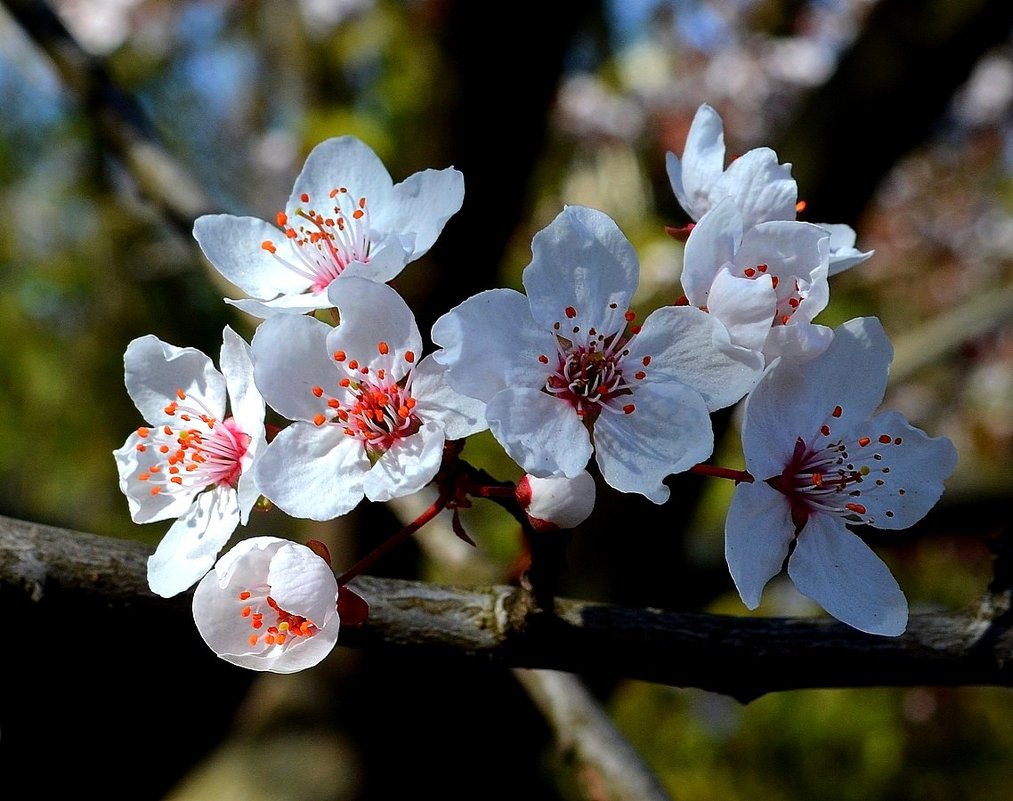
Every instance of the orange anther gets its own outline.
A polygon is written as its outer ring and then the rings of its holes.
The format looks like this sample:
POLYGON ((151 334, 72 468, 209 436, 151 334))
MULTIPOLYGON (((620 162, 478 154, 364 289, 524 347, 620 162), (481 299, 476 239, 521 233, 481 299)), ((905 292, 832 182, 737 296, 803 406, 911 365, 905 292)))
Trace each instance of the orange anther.
POLYGON ((399 416, 403 418, 403 419, 407 419, 410 415, 410 411, 407 406, 401 406, 398 411, 399 416))
POLYGON ((285 634, 279 634, 275 638, 275 642, 279 645, 283 645, 287 638, 285 634))
POLYGON ((142 472, 142 473, 138 475, 138 480, 142 481, 146 481, 150 479, 150 474, 146 472, 142 472))
POLYGON ((404 358, 406 362, 411 363, 415 362, 415 355, 413 351, 410 350, 405 352, 404 358))
POLYGON ((378 350, 381 355, 387 355, 389 352, 389 346, 387 342, 382 341, 378 343, 378 350))
POLYGON ((146 427, 140 427, 137 429, 137 433, 140 437, 145 438, 149 436, 150 430, 146 427))
POLYGON ((802 212, 806 209, 807 205, 806 201, 800 199, 796 204, 796 212, 797 214, 802 212))
POLYGON ((274 645, 276 641, 275 635, 271 634, 266 634, 265 637, 265 643, 268 645, 274 645))
POLYGON ((169 452, 169 445, 164 444, 159 447, 159 451, 164 454, 169 452))
POLYGON ((159 494, 161 490, 161 486, 153 486, 150 491, 151 496, 155 496, 159 494))
POLYGON ((282 211, 279 211, 276 216, 277 225, 283 229, 287 224, 288 219, 286 213, 282 211))
POLYGON ((290 227, 285 230, 286 237, 290 239, 294 239, 297 237, 297 233, 294 229, 290 227))
POLYGON ((347 365, 349 369, 354 370, 358 369, 359 365, 359 363, 354 359, 353 359, 348 362, 348 365, 347 365))
POLYGON ((366 199, 365 197, 361 197, 358 202, 359 207, 363 209, 365 208, 366 204, 366 199))
POLYGON ((322 426, 326 421, 325 415, 321 414, 317 414, 314 418, 314 423, 318 426, 322 426))
POLYGON ((331 408, 336 409, 340 407, 340 401, 335 398, 331 398, 327 400, 327 405, 331 408))
POLYGON ((277 249, 273 242, 269 240, 262 241, 261 248, 264 250, 272 254, 275 254, 277 249))
POLYGON ((342 362, 345 360, 346 356, 345 352, 341 350, 334 351, 333 357, 335 361, 342 362))
POLYGON ((866 508, 864 505, 857 503, 847 503, 844 507, 851 511, 861 515, 866 513, 866 508))
POLYGON ((252 608, 249 606, 245 606, 241 611, 241 616, 245 618, 249 617, 252 613, 252 608))
POLYGON ((147 448, 144 444, 140 443, 136 445, 136 450, 139 452, 145 452, 147 448))
POLYGON ((180 485, 184 482, 183 481, 181 477, 177 475, 175 475, 170 478, 170 482, 180 485))
POLYGON ((812 485, 820 488, 824 486, 823 477, 822 473, 817 472, 813 472, 811 480, 812 485))
POLYGON ((319 386, 315 386, 310 390, 315 397, 320 398, 323 394, 323 388, 319 386))
POLYGON ((358 209, 353 213, 353 218, 358 220, 359 219, 363 216, 363 211, 358 209))
POLYGON ((249 638, 249 644, 254 647, 257 643, 259 639, 257 635, 250 635, 249 638))

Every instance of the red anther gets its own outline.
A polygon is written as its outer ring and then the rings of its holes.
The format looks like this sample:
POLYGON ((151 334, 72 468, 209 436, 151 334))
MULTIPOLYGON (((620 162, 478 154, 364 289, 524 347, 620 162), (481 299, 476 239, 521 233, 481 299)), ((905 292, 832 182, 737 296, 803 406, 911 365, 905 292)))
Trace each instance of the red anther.
POLYGON ((642 371, 639 371, 635 373, 635 378, 638 380, 643 380, 646 376, 646 372, 642 371))
POLYGON ((405 352, 404 358, 406 362, 411 363, 415 362, 415 355, 413 351, 410 350, 405 352))
POLYGON ((627 404, 623 406, 623 413, 629 415, 635 411, 635 404, 627 404))
POLYGON ((894 444, 896 445, 900 445, 902 442, 902 438, 898 437, 894 439, 894 444))
POLYGON ((543 364, 547 364, 549 363, 549 359, 546 355, 542 354, 541 353, 538 357, 538 361, 543 364))
POLYGON ((823 436, 829 436, 830 434, 830 430, 829 426, 825 425, 821 426, 820 431, 823 436))
POLYGON ((883 434, 878 438, 880 443, 884 444, 888 444, 893 440, 888 434, 883 434))
POLYGON ((333 353, 333 357, 335 361, 339 362, 343 362, 346 358, 345 352, 341 350, 338 350, 333 353))
POLYGON ((387 355, 389 352, 389 347, 388 343, 382 341, 378 343, 378 350, 381 355, 387 355))
POLYGON ((836 418, 840 418, 843 414, 843 410, 841 406, 837 405, 832 412, 832 416, 836 418))
POLYGON ((642 360, 642 362, 645 367, 650 365, 652 358, 650 355, 645 355, 642 360))
POLYGON ((567 318, 572 319, 576 317, 577 313, 575 308, 571 306, 565 308, 564 312, 567 318))
POLYGON ((365 197, 361 197, 358 202, 359 208, 364 209, 366 205, 366 199, 365 197))
POLYGON ((755 268, 761 273, 765 273, 768 269, 768 265, 766 264, 760 264, 755 268))
POLYGON ((778 276, 774 275, 772 277, 771 275, 772 284, 772 288, 775 289, 777 288, 779 281, 779 280, 778 276))
POLYGON ((353 359, 348 362, 348 365, 347 365, 349 369, 354 370, 358 369, 359 365, 359 363, 354 359, 353 359))
POLYGON ((683 226, 665 226, 665 232, 674 239, 680 242, 686 242, 696 223, 690 223, 683 226))
POLYGON ((812 485, 821 488, 824 486, 823 475, 818 472, 813 472, 811 480, 812 485))
POLYGON ((301 202, 305 203, 309 202, 309 195, 306 193, 301 193, 300 198, 301 202))
POLYGON ((862 515, 866 514, 867 509, 864 505, 857 503, 847 503, 844 507, 857 514, 862 515))
POLYGON ((313 386, 311 391, 314 396, 318 398, 322 397, 324 391, 322 387, 318 386, 313 386))
POLYGON ((631 322, 635 319, 636 315, 633 310, 629 310, 623 315, 627 322, 631 322))
POLYGON ((753 278, 756 274, 756 270, 752 268, 746 268, 744 271, 744 275, 749 278, 753 278))
POLYGON ((642 325, 635 325, 630 327, 630 333, 633 335, 639 334, 642 329, 642 325))

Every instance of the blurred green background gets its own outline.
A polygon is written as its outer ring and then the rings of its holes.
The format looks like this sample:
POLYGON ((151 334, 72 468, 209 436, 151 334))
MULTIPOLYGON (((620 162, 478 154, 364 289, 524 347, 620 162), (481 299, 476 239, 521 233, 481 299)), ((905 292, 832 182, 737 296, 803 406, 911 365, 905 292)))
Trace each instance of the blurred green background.
MULTIPOLYGON (((910 531, 870 537, 918 611, 955 610, 981 596, 992 576, 988 540, 1008 531, 1013 480, 1013 6, 1008 0, 944 2, 884 0, 612 0, 492 6, 459 0, 301 0, 297 2, 170 2, 163 0, 0 2, 0 372, 0 514, 155 544, 167 526, 131 524, 110 454, 141 421, 123 387, 122 354, 131 338, 148 333, 217 356, 225 323, 249 337, 255 323, 221 302, 233 293, 205 263, 188 232, 193 214, 207 211, 274 217, 311 146, 330 136, 355 133, 375 149, 397 181, 422 168, 456 165, 465 175, 466 201, 431 252, 396 281, 426 330, 441 313, 480 289, 518 284, 533 235, 567 203, 591 205, 612 215, 639 251, 642 267, 640 314, 678 297, 681 248, 663 229, 687 221, 668 188, 663 154, 680 152, 696 106, 708 101, 723 114, 730 154, 769 144, 794 166, 809 221, 850 222, 874 259, 834 280, 831 305, 818 321, 831 325, 859 315, 880 315, 899 352, 887 403, 933 435, 947 434, 959 447, 960 465, 936 511, 910 531), (166 152, 204 195, 188 199, 179 183, 148 181, 131 156, 132 131, 166 152), (51 8, 87 57, 81 58, 45 16, 51 8)), ((238 677, 205 655, 232 689, 217 700, 194 688, 201 701, 189 724, 208 729, 180 752, 146 750, 119 706, 95 701, 114 748, 148 764, 150 782, 127 785, 131 798, 214 799, 550 798, 577 797, 550 754, 547 731, 507 673, 468 662, 419 664, 339 648, 323 666, 296 677, 238 677)), ((1013 696, 1009 690, 929 688, 784 692, 743 706, 720 695, 597 678, 592 686, 677 799, 961 799, 992 801, 1009 798, 1013 759, 1013 696)), ((673 479, 674 500, 661 508, 603 490, 595 517, 576 532, 563 591, 572 596, 685 610, 745 614, 723 566, 722 525, 730 484, 673 479)), ((503 515, 477 504, 466 519, 479 544, 477 560, 431 535, 380 565, 379 573, 475 583, 508 580, 518 553, 517 531, 503 515)), ((387 509, 364 509, 326 526, 258 515, 249 530, 331 542, 339 568, 398 528, 387 509)), ((788 584, 774 580, 761 614, 817 614, 788 584)), ((469 454, 504 479, 518 474, 485 438, 469 446, 469 454)), ((740 467, 734 418, 722 419, 719 461, 740 467)), ((70 746, 58 737, 49 744, 57 761, 70 746)))

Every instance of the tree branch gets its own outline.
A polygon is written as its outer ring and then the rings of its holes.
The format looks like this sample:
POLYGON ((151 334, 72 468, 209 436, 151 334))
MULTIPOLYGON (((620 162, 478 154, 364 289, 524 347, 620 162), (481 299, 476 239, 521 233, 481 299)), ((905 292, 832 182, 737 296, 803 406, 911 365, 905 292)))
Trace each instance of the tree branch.
MULTIPOLYGON (((958 613, 913 615, 906 633, 897 639, 867 635, 828 619, 752 618, 631 608, 559 598, 554 612, 530 612, 518 587, 501 586, 473 589, 362 576, 349 584, 371 604, 367 624, 342 630, 341 644, 463 654, 511 667, 548 668, 590 675, 630 678, 726 693, 746 702, 772 691, 821 687, 1013 685, 1013 606, 1008 586, 986 595, 975 607, 958 613)), ((184 610, 186 598, 165 601, 147 590, 144 565, 150 550, 144 545, 0 517, 0 586, 18 588, 37 603, 72 605, 83 599, 100 600, 111 610, 139 605, 184 610)))

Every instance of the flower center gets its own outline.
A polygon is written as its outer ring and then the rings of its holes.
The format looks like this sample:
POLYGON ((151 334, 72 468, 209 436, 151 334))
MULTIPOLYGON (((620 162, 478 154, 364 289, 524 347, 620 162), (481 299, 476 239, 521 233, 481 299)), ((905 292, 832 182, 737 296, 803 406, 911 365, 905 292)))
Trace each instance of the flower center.
MULTIPOLYGON (((393 357, 387 342, 378 342, 377 349, 380 356, 372 365, 361 365, 355 360, 349 360, 343 351, 334 352, 333 359, 349 374, 339 381, 340 397, 327 395, 322 387, 316 386, 310 389, 314 396, 324 400, 327 409, 315 416, 314 423, 319 426, 329 422, 343 426, 344 433, 361 441, 370 459, 374 462, 397 441, 413 435, 420 429, 422 422, 414 412, 416 401, 411 392, 412 369, 401 381, 390 380, 393 357)), ((409 366, 415 362, 415 354, 408 350, 402 357, 409 366)))
POLYGON ((279 254, 279 246, 272 240, 265 240, 260 247, 273 255, 285 268, 310 281, 312 292, 321 292, 353 262, 369 262, 371 249, 369 217, 366 197, 355 198, 345 187, 330 190, 328 199, 320 211, 309 205, 312 199, 304 192, 299 198, 306 206, 299 206, 289 214, 282 212, 277 213, 277 224, 282 230, 289 245, 287 251, 291 259, 279 254))
MULTIPOLYGON (((629 353, 627 346, 630 340, 640 330, 639 326, 630 326, 631 337, 624 337, 625 325, 611 322, 605 325, 612 333, 601 333, 592 327, 583 332, 580 326, 559 321, 553 325, 556 341, 555 369, 547 376, 544 391, 571 404, 578 415, 587 422, 593 422, 602 410, 632 414, 635 410, 635 404, 628 402, 620 406, 620 399, 633 395, 633 386, 624 373, 624 360, 629 353)), ((576 309, 568 307, 563 312, 568 321, 578 317, 576 309)), ((547 354, 539 354, 538 361, 543 365, 550 365, 553 361, 547 354)), ((647 376, 644 369, 635 372, 634 377, 639 382, 647 376)), ((628 310, 625 314, 625 322, 631 323, 636 315, 628 310)), ((650 364, 650 356, 643 357, 643 368, 650 364)), ((614 303, 608 308, 615 313, 618 306, 614 303)))
MULTIPOLYGON (((870 497, 886 495, 892 472, 885 454, 903 445, 903 439, 883 432, 877 436, 863 435, 855 436, 853 431, 842 437, 833 438, 829 421, 822 426, 810 445, 801 438, 797 439, 792 456, 781 475, 767 480, 768 484, 784 494, 789 500, 796 529, 800 530, 810 515, 819 512, 828 513, 858 524, 874 524, 876 518, 866 505, 870 497)), ((840 418, 844 410, 836 405, 829 418, 840 418)), ((907 493, 903 487, 894 490, 900 497, 907 493)), ((883 514, 890 519, 895 513, 887 508, 883 514)))
POLYGON ((265 586, 242 591, 238 595, 238 599, 241 604, 240 617, 247 622, 253 631, 249 636, 249 646, 284 647, 300 640, 300 638, 313 636, 318 630, 314 623, 302 616, 293 614, 281 608, 269 594, 270 588, 265 586))
POLYGON ((251 437, 240 430, 232 417, 219 422, 199 401, 187 397, 182 389, 177 389, 177 400, 172 401, 163 409, 167 415, 178 418, 184 425, 175 428, 167 424, 157 428, 140 427, 137 431, 142 440, 136 447, 138 452, 151 455, 154 461, 136 478, 150 485, 150 493, 155 496, 161 492, 188 493, 212 484, 236 487, 242 470, 241 461, 251 443, 251 437))

